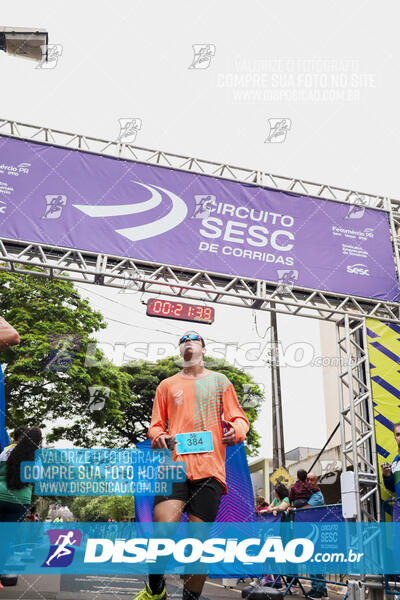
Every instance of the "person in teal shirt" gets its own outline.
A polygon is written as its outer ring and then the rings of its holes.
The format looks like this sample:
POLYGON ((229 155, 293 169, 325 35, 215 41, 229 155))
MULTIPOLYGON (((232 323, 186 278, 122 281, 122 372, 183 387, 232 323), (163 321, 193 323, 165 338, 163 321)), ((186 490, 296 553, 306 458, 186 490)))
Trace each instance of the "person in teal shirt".
MULTIPOLYGON (((6 350, 11 346, 18 345, 20 342, 20 338, 18 332, 2 317, 0 317, 0 351, 6 350)), ((0 364, 0 452, 10 443, 5 426, 5 417, 6 411, 5 402, 4 379, 2 368, 0 364)))
POLYGON ((35 450, 39 449, 42 441, 42 435, 39 427, 33 427, 25 430, 22 435, 16 446, 5 451, 0 456, 0 522, 13 522, 22 521, 30 505, 32 496, 32 484, 21 482, 20 475, 20 466, 23 461, 34 461, 34 456, 35 450))
POLYGON ((272 512, 276 517, 278 512, 285 512, 288 508, 290 504, 289 499, 289 492, 286 486, 282 483, 278 483, 274 489, 274 498, 272 502, 268 507, 265 512, 272 512))

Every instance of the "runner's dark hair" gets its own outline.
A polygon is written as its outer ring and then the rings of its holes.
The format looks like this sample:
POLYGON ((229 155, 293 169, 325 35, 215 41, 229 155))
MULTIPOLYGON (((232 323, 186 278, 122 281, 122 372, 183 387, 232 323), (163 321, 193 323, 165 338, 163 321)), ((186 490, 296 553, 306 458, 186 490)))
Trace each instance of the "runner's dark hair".
POLYGON ((21 489, 30 484, 21 482, 20 475, 20 466, 23 461, 33 461, 35 450, 39 449, 41 444, 42 438, 41 430, 37 427, 26 428, 15 447, 11 452, 7 460, 6 467, 6 478, 7 488, 11 490, 21 489))
POLYGON ((13 437, 16 442, 18 442, 19 441, 23 433, 26 429, 26 427, 24 426, 19 426, 14 430, 13 437))

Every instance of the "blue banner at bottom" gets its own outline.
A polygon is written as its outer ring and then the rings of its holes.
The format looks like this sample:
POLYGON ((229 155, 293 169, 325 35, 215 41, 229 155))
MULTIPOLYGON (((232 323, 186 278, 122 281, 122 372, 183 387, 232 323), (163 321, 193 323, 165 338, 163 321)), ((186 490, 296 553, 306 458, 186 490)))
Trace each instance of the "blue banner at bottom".
POLYGON ((251 522, 219 523, 0 523, 0 573, 60 574, 91 574, 206 573, 213 577, 256 575, 267 573, 294 574, 324 574, 331 573, 364 574, 368 573, 395 574, 400 573, 400 523, 273 523, 251 522))

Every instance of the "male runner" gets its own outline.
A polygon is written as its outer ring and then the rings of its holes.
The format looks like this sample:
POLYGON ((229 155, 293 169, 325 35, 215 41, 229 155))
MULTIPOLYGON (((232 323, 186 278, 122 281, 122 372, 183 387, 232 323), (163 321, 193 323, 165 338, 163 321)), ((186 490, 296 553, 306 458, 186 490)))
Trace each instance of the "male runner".
MULTIPOLYGON (((152 441, 152 448, 159 449, 173 448, 172 456, 173 460, 186 461, 187 481, 172 483, 172 493, 167 496, 157 496, 154 501, 154 522, 179 522, 183 511, 187 511, 189 522, 211 522, 215 521, 222 495, 227 492, 225 469, 226 446, 235 444, 244 440, 249 428, 249 422, 238 401, 233 385, 225 375, 205 369, 203 359, 205 352, 205 344, 203 338, 196 332, 189 331, 180 338, 179 347, 184 363, 182 371, 162 381, 157 389, 153 407, 152 418, 148 434, 152 441), (212 431, 213 451, 201 453, 177 454, 175 438, 175 434, 202 431, 212 431)), ((151 574, 145 589, 135 596, 135 600, 162 600, 166 598, 165 580, 162 574, 151 574)), ((198 574, 184 576, 183 600, 198 600, 207 575, 198 574)))

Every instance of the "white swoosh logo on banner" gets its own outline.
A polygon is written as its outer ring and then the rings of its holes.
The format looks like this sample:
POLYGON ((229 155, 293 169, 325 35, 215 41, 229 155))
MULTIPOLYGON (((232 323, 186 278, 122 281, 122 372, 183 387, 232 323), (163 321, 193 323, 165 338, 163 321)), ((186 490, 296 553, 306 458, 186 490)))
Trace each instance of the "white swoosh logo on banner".
POLYGON ((148 200, 139 203, 118 205, 104 205, 100 206, 96 205, 72 205, 89 216, 94 217, 99 217, 120 216, 143 212, 151 209, 159 205, 162 201, 162 197, 160 193, 154 190, 149 186, 136 182, 131 182, 141 185, 147 189, 152 193, 152 197, 148 200))
POLYGON ((151 192, 152 196, 149 200, 139 203, 119 205, 106 205, 102 206, 92 205, 72 205, 91 217, 105 217, 120 216, 141 213, 156 207, 162 202, 162 196, 157 190, 164 192, 172 201, 172 209, 168 214, 154 222, 143 225, 119 229, 115 229, 116 232, 133 241, 137 241, 150 238, 166 232, 180 224, 186 217, 188 210, 185 202, 178 196, 170 191, 158 186, 152 186, 137 182, 133 182, 145 188, 151 192))

